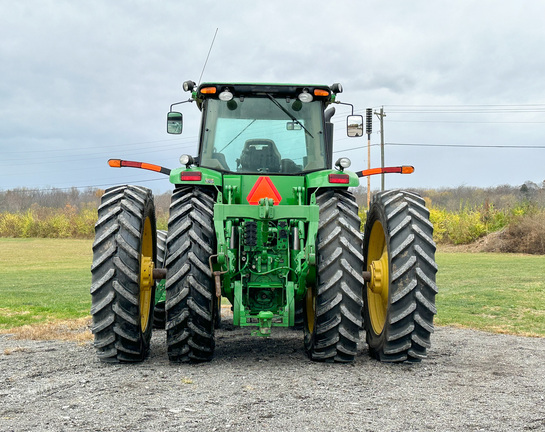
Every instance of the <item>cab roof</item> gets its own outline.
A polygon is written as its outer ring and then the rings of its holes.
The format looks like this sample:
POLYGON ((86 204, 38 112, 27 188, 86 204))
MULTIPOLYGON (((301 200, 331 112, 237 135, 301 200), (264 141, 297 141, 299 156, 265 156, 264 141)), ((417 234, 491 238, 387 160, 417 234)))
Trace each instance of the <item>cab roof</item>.
POLYGON ((270 83, 236 83, 214 82, 208 82, 200 84, 192 95, 200 107, 205 98, 218 98, 221 93, 225 91, 231 92, 234 97, 262 97, 268 95, 276 97, 285 97, 296 98, 302 93, 309 93, 317 100, 322 100, 328 103, 334 102, 336 94, 329 85, 306 84, 270 83))

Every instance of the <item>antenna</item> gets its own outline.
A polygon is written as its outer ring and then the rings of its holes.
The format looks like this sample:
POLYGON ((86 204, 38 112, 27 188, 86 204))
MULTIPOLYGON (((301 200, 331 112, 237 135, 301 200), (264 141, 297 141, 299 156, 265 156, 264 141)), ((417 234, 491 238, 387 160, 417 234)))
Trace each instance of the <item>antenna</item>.
POLYGON ((216 29, 212 42, 210 46, 209 51, 204 64, 201 74, 199 78, 198 85, 200 85, 202 77, 208 61, 210 54, 218 32, 219 28, 216 28, 216 29))

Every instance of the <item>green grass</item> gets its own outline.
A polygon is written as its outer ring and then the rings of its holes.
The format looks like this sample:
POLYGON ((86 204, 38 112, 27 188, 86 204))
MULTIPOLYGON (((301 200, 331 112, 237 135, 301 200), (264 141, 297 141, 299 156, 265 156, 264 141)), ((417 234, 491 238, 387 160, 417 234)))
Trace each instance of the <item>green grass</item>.
POLYGON ((435 322, 439 325, 448 325, 472 328, 501 333, 507 333, 531 336, 545 336, 545 256, 508 254, 478 253, 437 253, 437 262, 439 269, 437 280, 439 291, 436 301, 438 312, 435 322))
POLYGON ((90 314, 90 287, 91 279, 90 268, 92 260, 92 240, 24 239, 11 239, 1 238, 0 243, 0 330, 30 324, 34 324, 57 319, 70 319, 83 317, 90 314))
MULTIPOLYGON (((545 256, 477 253, 440 253, 436 255, 439 268, 436 324, 472 328, 496 332, 545 337, 545 256)), ((81 318, 89 315, 91 301, 89 292, 91 280, 90 268, 92 259, 91 240, 56 239, 10 239, 0 238, 0 330, 49 321, 81 318)))

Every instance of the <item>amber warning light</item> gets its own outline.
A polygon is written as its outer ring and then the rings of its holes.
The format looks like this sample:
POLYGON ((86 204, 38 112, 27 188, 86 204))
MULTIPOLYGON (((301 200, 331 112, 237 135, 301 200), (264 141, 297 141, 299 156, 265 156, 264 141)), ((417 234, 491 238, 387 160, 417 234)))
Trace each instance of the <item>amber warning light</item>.
POLYGON ((413 166, 399 166, 397 167, 393 167, 375 168, 356 172, 358 177, 364 177, 379 174, 386 173, 384 174, 390 173, 411 174, 415 171, 413 166))
POLYGON ((316 96, 320 96, 325 97, 329 96, 330 93, 328 91, 321 89, 315 89, 314 91, 314 95, 316 96))
POLYGON ((110 159, 108 162, 109 166, 115 168, 128 167, 144 169, 168 175, 170 175, 171 170, 167 168, 160 166, 152 164, 141 162, 129 161, 117 159, 110 159))
POLYGON ((217 88, 215 87, 206 87, 204 88, 203 88, 199 91, 203 94, 216 94, 217 90, 217 88))

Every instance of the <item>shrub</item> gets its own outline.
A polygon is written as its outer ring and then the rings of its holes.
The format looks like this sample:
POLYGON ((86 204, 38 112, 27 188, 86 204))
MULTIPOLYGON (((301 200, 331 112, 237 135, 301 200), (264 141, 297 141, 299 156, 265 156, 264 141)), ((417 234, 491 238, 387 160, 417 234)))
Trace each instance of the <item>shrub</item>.
POLYGON ((358 214, 361 221, 360 226, 360 231, 363 232, 364 230, 367 215, 367 211, 364 209, 360 208, 358 211, 358 214))
POLYGON ((438 243, 466 244, 474 241, 488 233, 487 224, 483 221, 482 214, 477 210, 472 210, 464 209, 457 213, 453 213, 442 210, 432 208, 430 211, 430 219, 434 226, 434 240, 438 243))
POLYGON ((98 219, 97 209, 93 208, 85 208, 72 218, 72 237, 81 238, 93 238, 95 234, 94 227, 98 219))
POLYGON ((167 231, 168 229, 168 220, 169 216, 170 215, 162 213, 164 214, 158 214, 156 220, 157 230, 163 230, 167 231))
POLYGON ((490 251, 494 251, 516 253, 541 254, 545 254, 545 211, 533 212, 515 217, 508 227, 491 241, 484 250, 490 251))
POLYGON ((79 211, 74 206, 68 205, 61 209, 46 208, 37 206, 33 206, 25 212, 21 213, 4 213, 0 214, 0 237, 18 237, 27 238, 31 237, 50 238, 92 238, 94 235, 94 225, 97 219, 97 213, 95 208, 89 207, 79 211))
POLYGON ((0 214, 0 237, 23 237, 24 226, 24 222, 21 215, 8 213, 0 214))

